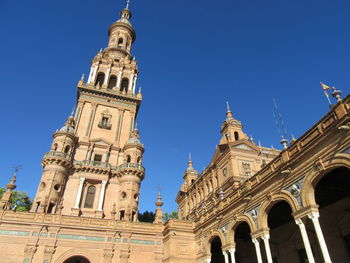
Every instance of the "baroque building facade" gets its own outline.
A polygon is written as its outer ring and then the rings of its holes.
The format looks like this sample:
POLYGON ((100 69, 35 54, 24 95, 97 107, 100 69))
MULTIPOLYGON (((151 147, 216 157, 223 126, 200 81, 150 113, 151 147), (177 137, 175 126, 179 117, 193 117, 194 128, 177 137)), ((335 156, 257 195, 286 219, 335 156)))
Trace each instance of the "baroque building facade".
POLYGON ((162 197, 158 196, 155 220, 151 223, 138 222, 137 217, 140 186, 145 175, 142 160, 144 150, 135 121, 142 99, 142 93, 135 90, 138 73, 137 62, 131 54, 132 45, 137 36, 130 22, 132 13, 127 6, 121 13, 121 18, 110 26, 108 46, 93 58, 87 82, 83 78, 79 81, 76 113, 69 117, 63 127, 54 133, 51 147, 42 160, 43 172, 31 210, 27 212, 12 212, 10 203, 11 193, 15 186, 16 176, 12 178, 0 202, 0 244, 1 262, 48 263, 86 263, 93 262, 134 263, 138 262, 157 263, 227 263, 266 262, 270 263, 309 262, 350 262, 350 172, 350 95, 341 100, 339 91, 333 91, 338 103, 304 134, 284 147, 282 151, 257 145, 244 133, 242 123, 234 117, 228 105, 225 119, 221 127, 221 138, 209 165, 199 175, 190 159, 183 177, 183 183, 176 196, 179 218, 162 222, 162 197))

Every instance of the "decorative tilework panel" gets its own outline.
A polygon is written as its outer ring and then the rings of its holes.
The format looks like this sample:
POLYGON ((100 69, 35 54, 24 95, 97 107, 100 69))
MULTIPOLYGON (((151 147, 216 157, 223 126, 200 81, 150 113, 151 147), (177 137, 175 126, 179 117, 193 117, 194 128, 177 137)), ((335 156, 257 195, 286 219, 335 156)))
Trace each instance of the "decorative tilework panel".
POLYGON ((69 239, 76 240, 93 241, 99 241, 103 242, 105 239, 104 237, 90 236, 75 235, 63 234, 59 234, 58 237, 60 239, 69 239))
POLYGON ((131 239, 130 242, 132 244, 137 244, 150 245, 154 245, 155 243, 154 241, 148 240, 143 240, 131 239))
POLYGON ((21 231, 5 230, 0 230, 0 235, 8 235, 23 236, 29 236, 29 233, 31 232, 27 231, 21 231))

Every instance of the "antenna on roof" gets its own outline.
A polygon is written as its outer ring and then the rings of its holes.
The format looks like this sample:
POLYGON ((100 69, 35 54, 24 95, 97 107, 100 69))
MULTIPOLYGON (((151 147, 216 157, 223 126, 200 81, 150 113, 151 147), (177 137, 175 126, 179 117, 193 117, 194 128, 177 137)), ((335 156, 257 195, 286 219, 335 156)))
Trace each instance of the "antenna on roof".
POLYGON ((274 106, 273 113, 276 123, 276 124, 278 128, 278 132, 280 133, 281 137, 281 143, 285 149, 286 147, 287 149, 288 140, 286 139, 287 137, 287 132, 283 118, 282 114, 279 111, 275 100, 273 97, 273 102, 274 106))

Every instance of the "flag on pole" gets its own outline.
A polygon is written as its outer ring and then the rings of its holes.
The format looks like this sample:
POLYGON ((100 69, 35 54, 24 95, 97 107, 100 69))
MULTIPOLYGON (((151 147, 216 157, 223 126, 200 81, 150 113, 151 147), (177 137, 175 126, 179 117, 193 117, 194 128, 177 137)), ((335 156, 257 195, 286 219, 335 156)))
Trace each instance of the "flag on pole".
POLYGON ((333 87, 327 85, 321 82, 320 83, 324 91, 332 89, 333 87))
POLYGON ((327 90, 334 89, 334 87, 329 86, 321 82, 320 83, 327 99, 329 103, 329 105, 332 105, 330 100, 329 95, 327 92, 327 90))

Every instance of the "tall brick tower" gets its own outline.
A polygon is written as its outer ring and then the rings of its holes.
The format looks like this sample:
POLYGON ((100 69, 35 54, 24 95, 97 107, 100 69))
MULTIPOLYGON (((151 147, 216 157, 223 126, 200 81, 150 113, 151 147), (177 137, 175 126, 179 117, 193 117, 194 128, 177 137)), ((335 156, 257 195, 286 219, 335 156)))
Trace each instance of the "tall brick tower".
POLYGON ((65 215, 102 218, 131 221, 137 221, 138 202, 140 185, 144 177, 144 169, 142 165, 142 155, 144 151, 144 147, 139 138, 139 131, 133 126, 142 100, 142 94, 135 92, 137 77, 139 73, 136 60, 131 53, 132 45, 137 37, 130 20, 132 15, 128 3, 126 8, 120 12, 120 18, 109 27, 109 37, 108 46, 99 52, 92 60, 90 73, 87 82, 82 78, 78 84, 77 105, 75 115, 70 116, 64 126, 53 134, 53 141, 50 151, 44 155, 42 163, 44 169, 31 212, 59 213, 65 215))

